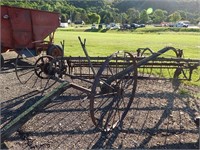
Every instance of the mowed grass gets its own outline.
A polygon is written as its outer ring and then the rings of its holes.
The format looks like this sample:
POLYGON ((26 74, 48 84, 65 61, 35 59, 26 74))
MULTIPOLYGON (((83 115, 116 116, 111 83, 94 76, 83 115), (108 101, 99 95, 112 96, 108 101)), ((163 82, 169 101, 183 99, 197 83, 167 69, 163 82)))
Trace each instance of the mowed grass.
MULTIPOLYGON (((200 33, 171 32, 153 33, 142 33, 126 32, 122 32, 112 31, 104 33, 94 32, 87 32, 61 31, 57 30, 55 34, 55 43, 59 43, 60 41, 65 40, 65 50, 64 52, 65 56, 85 56, 77 36, 80 36, 82 40, 86 39, 86 48, 88 52, 89 56, 108 56, 117 51, 123 50, 128 51, 135 52, 139 48, 145 48, 147 47, 151 49, 155 52, 167 46, 171 46, 184 51, 184 58, 200 59, 200 33)), ((164 55, 161 56, 165 57, 175 57, 175 52, 169 51, 164 55)), ((187 84, 190 84, 200 86, 200 82, 191 82, 187 84)), ((198 78, 198 73, 194 78, 198 78)), ((200 71, 200 69, 197 70, 200 71)))
MULTIPOLYGON (((155 51, 155 52, 167 46, 171 46, 176 48, 183 49, 185 58, 200 58, 200 34, 178 33, 143 33, 139 34, 128 32, 130 33, 116 32, 101 33, 97 32, 81 32, 61 31, 57 31, 55 34, 55 43, 59 43, 60 41, 65 40, 65 50, 64 52, 65 56, 84 56, 84 54, 79 41, 78 38, 79 35, 82 39, 86 39, 86 48, 90 56, 107 56, 117 51, 122 50, 130 51, 135 52, 139 48, 145 48, 147 47, 155 51)), ((170 52, 169 55, 174 56, 174 54, 170 52)))

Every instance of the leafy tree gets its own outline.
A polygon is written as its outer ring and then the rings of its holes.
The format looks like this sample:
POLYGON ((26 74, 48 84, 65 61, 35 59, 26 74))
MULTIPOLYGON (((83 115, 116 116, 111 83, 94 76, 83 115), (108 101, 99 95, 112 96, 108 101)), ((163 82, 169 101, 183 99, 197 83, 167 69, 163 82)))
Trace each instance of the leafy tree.
POLYGON ((179 12, 175 11, 177 12, 175 12, 169 16, 169 20, 172 22, 176 22, 180 20, 181 20, 181 16, 179 12))
POLYGON ((74 21, 82 21, 81 17, 81 13, 77 11, 75 11, 74 17, 74 21))
POLYGON ((68 19, 68 15, 66 14, 62 14, 61 17, 61 22, 65 23, 65 21, 66 23, 68 19))
POLYGON ((78 7, 81 8, 97 7, 103 7, 105 5, 104 0, 67 0, 69 4, 71 4, 78 8, 78 7))
POLYGON ((104 11, 106 10, 100 12, 101 19, 101 23, 106 23, 107 24, 114 21, 114 19, 113 14, 109 11, 104 11))
POLYGON ((99 24, 101 19, 100 15, 99 15, 95 13, 90 13, 89 12, 88 17, 90 21, 90 23, 95 23, 99 24))
POLYGON ((187 15, 185 11, 180 10, 177 12, 179 12, 182 20, 186 20, 187 19, 187 15))
POLYGON ((117 23, 121 23, 122 22, 121 15, 121 14, 114 12, 113 15, 113 22, 117 23))
POLYGON ((89 23, 90 22, 88 14, 95 13, 100 16, 100 22, 103 23, 117 22, 124 23, 140 22, 143 23, 159 23, 166 20, 168 15, 168 20, 172 21, 180 19, 178 14, 173 13, 178 10, 182 20, 188 19, 192 23, 196 23, 200 16, 199 7, 199 0, 161 0, 157 1, 151 0, 109 0, 0 0, 0 5, 5 5, 36 9, 40 10, 53 11, 58 12, 62 15, 64 20, 70 18, 72 22, 76 20, 73 20, 79 18, 89 23), (147 16, 144 9, 148 9, 150 5, 155 10, 154 13, 147 16), (171 15, 168 14, 169 11, 171 15), (147 20, 148 17, 148 22, 147 20))
POLYGON ((160 22, 165 21, 166 17, 165 13, 166 15, 166 11, 164 11, 160 9, 156 9, 153 14, 153 22, 156 23, 162 23, 160 22))
POLYGON ((41 7, 41 10, 49 11, 53 11, 53 7, 49 4, 47 3, 41 7))
POLYGON ((85 13, 81 13, 81 18, 85 23, 89 23, 90 21, 86 12, 85 13))
POLYGON ((142 10, 140 14, 140 22, 143 23, 147 23, 149 21, 149 17, 146 10, 142 10))
POLYGON ((128 23, 128 15, 126 13, 122 13, 120 14, 121 16, 121 20, 122 18, 121 22, 122 24, 127 23, 128 23))
POLYGON ((195 20, 194 21, 195 24, 198 24, 200 21, 200 17, 195 20))
POLYGON ((135 23, 139 22, 140 16, 140 15, 139 11, 133 8, 131 8, 127 10, 127 12, 128 18, 127 18, 129 23, 131 23, 135 22, 135 23))

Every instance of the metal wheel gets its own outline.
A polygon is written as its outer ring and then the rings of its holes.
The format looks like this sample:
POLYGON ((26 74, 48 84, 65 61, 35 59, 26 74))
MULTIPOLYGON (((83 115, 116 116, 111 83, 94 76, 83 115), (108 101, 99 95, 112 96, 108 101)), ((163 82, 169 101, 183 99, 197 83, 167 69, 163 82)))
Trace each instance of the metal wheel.
POLYGON ((63 56, 63 49, 58 45, 53 45, 53 44, 49 46, 47 50, 47 55, 53 56, 54 57, 58 57, 63 56))
POLYGON ((31 89, 43 90, 47 89, 53 85, 54 83, 55 85, 55 81, 51 80, 52 74, 51 70, 50 72, 49 69, 49 65, 53 58, 52 56, 44 55, 43 57, 43 54, 36 56, 28 57, 19 54, 17 57, 15 65, 15 70, 17 79, 18 79, 21 84, 25 84, 26 86, 27 87, 31 89))
POLYGON ((96 76, 93 84, 91 93, 90 98, 90 112, 91 118, 93 122, 96 127, 103 131, 110 131, 116 127, 121 126, 124 119, 133 101, 137 84, 137 70, 136 63, 134 57, 130 53, 126 52, 117 52, 112 55, 103 63, 98 72, 96 76), (131 65, 135 66, 133 71, 115 78, 116 74, 117 74, 131 65), (114 80, 110 82, 108 77, 112 77, 114 80))
POLYGON ((39 78, 43 79, 47 79, 55 74, 52 72, 54 71, 50 70, 50 66, 51 62, 54 58, 51 56, 45 55, 47 56, 43 56, 39 57, 39 59, 35 62, 34 69, 35 73, 39 78))

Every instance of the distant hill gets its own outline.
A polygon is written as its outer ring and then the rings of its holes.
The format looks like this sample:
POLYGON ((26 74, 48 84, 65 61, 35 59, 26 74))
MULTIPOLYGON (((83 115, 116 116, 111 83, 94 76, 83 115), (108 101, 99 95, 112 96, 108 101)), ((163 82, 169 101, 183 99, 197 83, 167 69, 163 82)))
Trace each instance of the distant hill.
POLYGON ((167 11, 171 13, 172 12, 179 10, 181 10, 193 13, 200 13, 200 0, 115 0, 117 1, 113 1, 113 7, 117 8, 121 11, 119 12, 124 12, 128 9, 133 7, 139 10, 146 9, 150 7, 154 9, 162 9, 167 11))
POLYGON ((121 23, 128 22, 141 22, 141 21, 145 23, 149 22, 156 23, 161 20, 167 21, 169 18, 169 16, 178 11, 180 17, 179 18, 188 20, 192 23, 197 24, 200 20, 200 0, 0 0, 0 5, 4 5, 21 7, 37 9, 42 10, 59 12, 61 15, 61 21, 65 23, 69 19, 73 21, 77 21, 84 20, 84 22, 89 23, 99 22, 102 23, 117 22, 121 23), (163 18, 156 20, 157 15, 153 14, 153 13, 145 17, 149 17, 144 19, 144 13, 140 16, 140 12, 146 12, 142 10, 149 8, 153 8, 153 10, 160 9, 165 10, 165 16, 162 16, 163 18), (134 8, 135 12, 127 11, 130 8, 134 8))

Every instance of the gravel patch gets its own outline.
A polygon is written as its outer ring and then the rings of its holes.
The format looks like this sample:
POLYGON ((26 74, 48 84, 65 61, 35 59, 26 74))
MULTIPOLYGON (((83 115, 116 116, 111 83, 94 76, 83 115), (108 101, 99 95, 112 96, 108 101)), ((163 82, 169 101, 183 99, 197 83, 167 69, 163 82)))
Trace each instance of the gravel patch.
MULTIPOLYGON (((196 95, 200 91, 199 87, 186 86, 181 84, 178 90, 174 91, 171 81, 139 80, 134 100, 121 129, 117 129, 112 132, 107 133, 101 132, 95 128, 91 120, 89 112, 89 100, 86 94, 71 88, 67 90, 54 100, 27 122, 16 132, 4 142, 10 150, 22 149, 101 149, 137 149, 141 148, 150 149, 199 149, 199 132, 194 122, 194 118, 200 111, 200 103, 199 99, 196 95)), ((47 93, 41 93, 34 89, 29 89, 24 85, 20 84, 15 75, 14 66, 14 62, 15 54, 7 53, 5 55, 5 59, 7 59, 5 68, 1 70, 0 78, 1 110, 1 128, 7 123, 26 109, 47 93)), ((85 82, 79 82, 77 83, 83 86, 85 82)))

